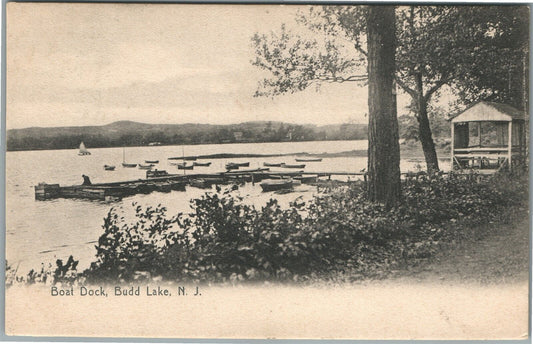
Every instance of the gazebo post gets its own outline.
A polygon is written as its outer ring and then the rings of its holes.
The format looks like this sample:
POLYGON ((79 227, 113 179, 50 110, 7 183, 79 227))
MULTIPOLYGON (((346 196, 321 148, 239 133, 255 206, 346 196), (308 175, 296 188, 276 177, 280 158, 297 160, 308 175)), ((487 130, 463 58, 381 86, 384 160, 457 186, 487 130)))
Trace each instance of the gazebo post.
POLYGON ((509 123, 508 128, 508 162, 509 170, 511 170, 512 164, 512 141, 512 120, 507 123, 509 123))
POLYGON ((478 135, 478 142, 479 142, 478 146, 481 147, 481 122, 477 122, 478 126, 477 127, 478 131, 477 129, 478 135))
POLYGON ((454 145, 455 137, 454 133, 455 123, 451 122, 451 171, 455 170, 454 169, 454 145))

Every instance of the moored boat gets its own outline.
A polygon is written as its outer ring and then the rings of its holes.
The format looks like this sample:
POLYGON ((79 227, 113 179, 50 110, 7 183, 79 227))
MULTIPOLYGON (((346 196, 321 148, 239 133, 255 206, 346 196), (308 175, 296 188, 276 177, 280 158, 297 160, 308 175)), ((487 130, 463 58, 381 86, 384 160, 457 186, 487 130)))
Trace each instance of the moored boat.
POLYGON ((115 170, 115 166, 111 165, 104 165, 104 170, 109 171, 113 171, 115 170))
POLYGON ((263 165, 267 167, 280 167, 282 163, 270 163, 264 162, 263 165))
POLYGON ((211 165, 211 162, 203 162, 205 163, 199 162, 193 162, 193 166, 207 167, 211 165))
POLYGON ((199 188, 205 188, 203 189, 210 188, 211 188, 211 185, 213 185, 206 180, 202 178, 196 178, 191 180, 190 179, 189 183, 191 186, 199 188))
POLYGON ((150 164, 158 164, 159 162, 159 160, 145 160, 145 163, 150 164))
POLYGON ((169 173, 167 171, 163 170, 159 170, 155 169, 157 170, 150 170, 146 171, 146 178, 151 178, 164 177, 169 175, 169 173))
POLYGON ((138 164, 140 170, 141 169, 148 170, 152 168, 154 165, 155 164, 150 164, 144 165, 142 164, 138 164))
POLYGON ((234 163, 227 163, 225 166, 226 169, 228 170, 232 170, 239 169, 239 165, 238 165, 234 163))
POLYGON ((305 184, 314 183, 317 181, 318 177, 318 175, 314 174, 316 175, 306 175, 294 177, 295 180, 298 180, 305 184))
POLYGON ((169 181, 169 182, 171 185, 171 189, 175 191, 185 191, 186 189, 186 182, 184 181, 169 181))
POLYGON ((294 159, 298 162, 321 162, 322 160, 322 158, 296 158, 294 159))
POLYGON ((304 164, 288 164, 282 163, 280 167, 285 168, 305 168, 306 165, 304 164))
POLYGON ((125 160, 125 149, 123 146, 123 161, 122 166, 126 168, 134 168, 138 165, 135 163, 136 164, 130 163, 126 163, 125 160))
POLYGON ((166 182, 162 182, 164 183, 156 183, 155 186, 155 191, 162 192, 166 193, 171 192, 172 188, 173 188, 172 183, 166 182))
POLYGON ((260 185, 263 191, 265 192, 269 191, 273 191, 292 188, 293 184, 293 183, 292 179, 266 179, 261 182, 260 185))
POLYGON ((268 168, 258 168, 256 169, 248 169, 231 172, 231 171, 224 173, 228 175, 231 174, 241 174, 259 172, 265 172, 271 170, 268 168))
POLYGON ((226 169, 230 170, 233 169, 238 169, 240 167, 249 167, 250 163, 248 162, 238 163, 232 162, 230 162, 226 164, 226 169))
POLYGON ((177 168, 181 170, 191 170, 195 167, 192 165, 187 165, 184 163, 179 163, 181 164, 177 164, 177 168))

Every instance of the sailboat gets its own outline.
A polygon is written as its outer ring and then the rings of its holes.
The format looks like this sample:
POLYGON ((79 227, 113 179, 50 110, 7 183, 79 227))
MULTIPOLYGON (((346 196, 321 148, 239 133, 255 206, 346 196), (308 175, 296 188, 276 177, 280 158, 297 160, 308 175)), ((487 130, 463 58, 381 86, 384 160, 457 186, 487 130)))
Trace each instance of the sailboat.
POLYGON ((187 165, 187 164, 184 153, 184 148, 182 145, 182 162, 177 164, 177 168, 183 170, 185 175, 185 170, 192 170, 194 167, 194 165, 187 165))
POLYGON ((86 148, 83 141, 80 144, 79 148, 79 152, 78 155, 80 156, 91 155, 91 154, 86 148))
POLYGON ((126 163, 125 160, 125 149, 123 146, 123 161, 122 166, 126 168, 134 168, 138 165, 136 164, 126 163))

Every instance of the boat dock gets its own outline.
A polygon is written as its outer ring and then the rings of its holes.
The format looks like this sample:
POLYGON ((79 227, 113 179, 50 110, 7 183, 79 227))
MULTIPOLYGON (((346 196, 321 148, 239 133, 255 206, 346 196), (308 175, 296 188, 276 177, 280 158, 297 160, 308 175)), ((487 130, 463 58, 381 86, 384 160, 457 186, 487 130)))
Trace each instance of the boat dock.
POLYGON ((325 177, 329 178, 333 175, 361 176, 365 173, 343 172, 307 172, 299 171, 273 172, 266 168, 201 174, 158 174, 158 176, 152 176, 151 171, 147 171, 147 178, 134 180, 106 183, 99 183, 88 185, 81 185, 61 186, 57 184, 51 184, 41 183, 35 186, 35 200, 45 200, 59 198, 71 198, 101 200, 110 200, 138 194, 145 194, 157 191, 161 192, 180 191, 185 191, 185 186, 190 185, 194 187, 210 187, 214 185, 221 185, 239 182, 259 182, 264 179, 297 177, 315 181, 319 178, 325 177), (316 176, 315 179, 303 178, 316 176))
MULTIPOLYGON (((312 184, 320 183, 322 178, 331 179, 332 176, 352 176, 366 181, 366 172, 315 172, 293 171, 271 171, 267 168, 254 169, 222 172, 217 173, 179 174, 169 174, 165 171, 147 171, 146 178, 134 180, 106 183, 99 183, 88 185, 81 185, 61 186, 57 184, 41 183, 35 186, 35 200, 45 200, 59 198, 71 198, 95 200, 111 200, 139 194, 147 194, 153 192, 185 191, 187 185, 202 188, 210 188, 214 185, 221 185, 247 182, 256 183, 266 179, 277 179, 292 178, 303 183, 312 184)), ((409 173, 402 173, 402 177, 409 178, 416 178, 425 173, 409 173)))

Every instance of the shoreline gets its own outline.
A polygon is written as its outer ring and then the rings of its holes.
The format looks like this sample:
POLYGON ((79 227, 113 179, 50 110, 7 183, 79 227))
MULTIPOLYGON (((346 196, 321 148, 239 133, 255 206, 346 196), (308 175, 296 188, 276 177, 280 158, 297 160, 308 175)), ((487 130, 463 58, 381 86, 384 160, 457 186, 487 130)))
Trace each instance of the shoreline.
MULTIPOLYGON (((367 157, 368 151, 360 149, 358 150, 343 151, 334 153, 314 153, 304 152, 275 154, 254 154, 222 153, 182 157, 182 156, 171 157, 167 160, 180 160, 184 158, 211 159, 243 158, 257 158, 278 157, 293 156, 312 157, 325 158, 348 157, 367 157)), ((417 144, 400 144, 400 158, 417 158, 424 159, 424 154, 421 147, 417 144)), ((448 159, 449 151, 449 147, 436 149, 439 160, 448 159)))

